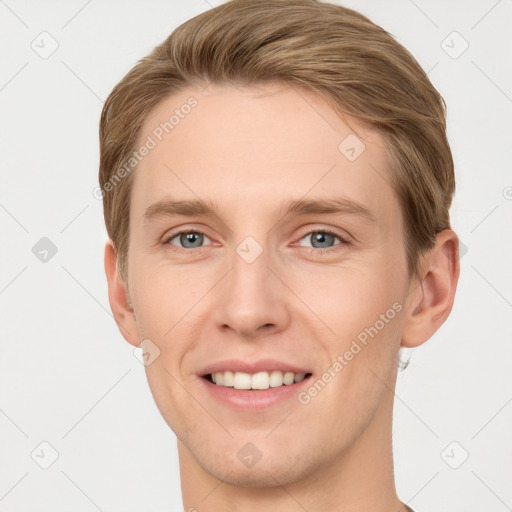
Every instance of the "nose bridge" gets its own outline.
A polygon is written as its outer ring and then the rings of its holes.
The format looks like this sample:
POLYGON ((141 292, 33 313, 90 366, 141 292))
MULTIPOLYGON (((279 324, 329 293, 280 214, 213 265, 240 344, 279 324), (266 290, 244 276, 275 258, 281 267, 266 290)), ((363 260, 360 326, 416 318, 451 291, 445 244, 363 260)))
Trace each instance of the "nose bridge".
POLYGON ((269 268, 272 264, 272 255, 270 250, 252 236, 247 236, 235 247, 231 260, 232 269, 226 277, 221 300, 217 310, 217 319, 220 324, 229 326, 240 333, 246 335, 255 334, 258 328, 269 323, 275 327, 282 328, 287 319, 285 298, 279 289, 279 284, 269 268))
POLYGON ((269 300, 271 289, 268 285, 268 277, 269 271, 267 267, 271 256, 269 249, 259 242, 252 236, 247 236, 236 247, 232 259, 232 267, 230 287, 228 294, 231 294, 237 301, 239 311, 253 309, 260 306, 259 302, 264 302, 269 300))

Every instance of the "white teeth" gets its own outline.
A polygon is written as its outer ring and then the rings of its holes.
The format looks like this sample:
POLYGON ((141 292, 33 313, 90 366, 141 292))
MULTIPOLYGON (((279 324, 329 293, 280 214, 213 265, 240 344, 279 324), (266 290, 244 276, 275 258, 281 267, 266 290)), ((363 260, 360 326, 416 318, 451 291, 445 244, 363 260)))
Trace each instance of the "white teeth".
POLYGON ((283 384, 288 385, 290 385, 294 383, 294 373, 292 372, 286 372, 283 377, 283 384))
POLYGON ((234 377, 234 388, 237 389, 251 389, 252 380, 250 374, 242 372, 235 372, 234 377))
POLYGON ((281 371, 272 371, 270 374, 269 383, 270 387, 278 387, 283 385, 283 375, 281 371))
POLYGON ((225 371, 227 372, 222 372, 224 373, 223 378, 223 385, 227 387, 233 387, 234 385, 234 373, 230 371, 225 371))
POLYGON ((232 387, 245 390, 252 389, 264 390, 270 387, 279 387, 283 385, 290 385, 294 383, 301 382, 305 377, 305 373, 283 372, 276 370, 270 372, 264 371, 253 374, 242 372, 234 372, 228 371, 211 373, 211 378, 216 385, 227 387, 232 387))
POLYGON ((268 389, 269 387, 269 376, 268 372, 258 372, 260 373, 253 374, 251 380, 251 385, 252 389, 268 389))

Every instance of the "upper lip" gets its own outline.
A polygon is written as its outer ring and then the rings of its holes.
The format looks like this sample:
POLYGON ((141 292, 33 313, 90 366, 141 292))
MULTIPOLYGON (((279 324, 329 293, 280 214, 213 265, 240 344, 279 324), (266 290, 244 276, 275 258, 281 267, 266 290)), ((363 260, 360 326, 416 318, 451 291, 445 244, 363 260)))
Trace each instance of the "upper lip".
POLYGON ((261 359, 256 361, 252 361, 236 359, 227 359, 212 363, 204 367, 198 372, 201 377, 213 373, 226 371, 241 372, 252 374, 264 371, 272 371, 276 370, 284 372, 292 372, 296 374, 302 373, 306 374, 311 372, 297 365, 273 359, 261 359))

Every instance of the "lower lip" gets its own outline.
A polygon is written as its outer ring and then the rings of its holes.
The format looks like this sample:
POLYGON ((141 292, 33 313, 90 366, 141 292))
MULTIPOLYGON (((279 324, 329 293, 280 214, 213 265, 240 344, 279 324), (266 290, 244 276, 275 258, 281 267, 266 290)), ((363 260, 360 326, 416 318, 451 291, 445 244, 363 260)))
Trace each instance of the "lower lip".
POLYGON ((210 395, 218 401, 230 407, 242 410, 257 411, 267 409, 275 405, 280 404, 297 396, 301 389, 308 385, 311 379, 311 375, 299 382, 288 385, 284 385, 277 387, 270 387, 264 390, 239 390, 232 387, 228 387, 217 385, 202 377, 200 379, 210 395))

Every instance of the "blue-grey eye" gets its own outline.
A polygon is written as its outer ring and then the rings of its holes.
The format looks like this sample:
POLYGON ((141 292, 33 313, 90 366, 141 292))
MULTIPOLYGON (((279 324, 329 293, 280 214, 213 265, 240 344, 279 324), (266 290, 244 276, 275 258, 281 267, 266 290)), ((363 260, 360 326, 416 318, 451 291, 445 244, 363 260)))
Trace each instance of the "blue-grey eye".
POLYGON ((185 232, 178 233, 168 241, 173 245, 178 245, 178 246, 186 249, 197 248, 202 246, 205 239, 208 240, 210 239, 202 233, 193 231, 185 232), (177 239, 179 240, 179 245, 172 241, 177 239))
POLYGON ((316 248, 329 248, 336 244, 335 241, 336 239, 341 240, 340 236, 327 232, 329 231, 314 231, 307 234, 302 240, 307 239, 311 240, 311 247, 316 248))

